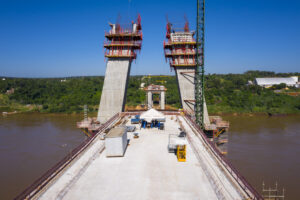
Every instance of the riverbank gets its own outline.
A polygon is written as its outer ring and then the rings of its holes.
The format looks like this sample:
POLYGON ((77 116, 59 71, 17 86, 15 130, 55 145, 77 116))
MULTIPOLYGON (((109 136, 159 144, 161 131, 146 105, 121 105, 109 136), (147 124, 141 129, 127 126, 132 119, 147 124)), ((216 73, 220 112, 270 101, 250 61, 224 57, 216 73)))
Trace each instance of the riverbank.
MULTIPOLYGON (((68 115, 81 114, 85 111, 83 111, 83 106, 81 106, 82 110, 77 111, 55 112, 51 112, 47 110, 44 110, 42 106, 40 105, 17 105, 15 106, 0 106, 0 113, 5 116, 5 115, 18 114, 30 113, 51 114, 64 114, 68 115)), ((210 116, 218 115, 225 116, 250 116, 248 117, 257 116, 270 116, 268 117, 275 116, 299 116, 300 112, 288 112, 272 113, 265 111, 267 112, 250 112, 244 111, 228 110, 222 111, 214 109, 210 109, 210 105, 208 105, 208 111, 210 116)), ((125 111, 142 110, 140 111, 145 110, 141 108, 136 110, 134 106, 126 106, 126 107, 125 111)), ((92 109, 88 111, 89 115, 97 116, 97 110, 96 108, 92 108, 92 109)), ((177 111, 178 109, 174 107, 166 105, 167 110, 175 110, 177 111)))
MULTIPOLYGON (((49 109, 49 105, 27 104, 23 104, 19 103, 14 100, 9 99, 9 95, 0 94, 0 112, 3 115, 7 115, 19 113, 47 113, 76 114, 84 112, 84 105, 77 105, 75 110, 74 107, 70 107, 70 109, 62 109, 64 110, 56 109, 49 109)), ((261 107, 255 107, 251 110, 244 108, 240 108, 232 107, 224 105, 214 104, 216 105, 207 105, 208 109, 209 115, 231 115, 235 116, 240 115, 250 116, 261 115, 271 116, 294 115, 300 115, 300 109, 292 109, 289 107, 277 107, 269 108, 265 106, 261 107)), ((146 109, 144 105, 133 105, 130 103, 125 105, 125 111, 142 110, 146 109)), ((88 105, 88 113, 98 113, 98 105, 88 105)), ((166 104, 166 110, 177 110, 181 107, 179 107, 172 105, 166 104)), ((157 110, 159 107, 157 104, 157 110)))
MULTIPOLYGON (((58 78, 43 78, 39 79, 27 78, 7 78, 3 81, 0 81, 0 112, 34 112, 57 113, 79 113, 83 112, 83 105, 89 105, 89 111, 97 111, 103 87, 104 77, 69 77, 64 79, 58 78)), ((275 86, 270 88, 266 88, 253 84, 248 83, 249 80, 253 81, 256 77, 281 77, 298 76, 298 73, 293 73, 277 74, 270 72, 249 71, 242 74, 210 74, 205 76, 205 99, 208 106, 209 113, 225 114, 226 113, 246 113, 250 114, 259 113, 263 113, 272 115, 283 114, 300 114, 300 95, 294 95, 300 93, 300 88, 275 86)), ((126 105, 129 110, 134 110, 142 105, 146 103, 146 94, 143 88, 151 84, 160 85, 164 85, 167 89, 166 96, 166 105, 170 107, 165 109, 178 109, 181 107, 180 98, 177 81, 175 76, 144 76, 131 76, 129 80, 126 98, 126 105)), ((159 102, 159 95, 153 95, 154 104, 159 102)))
POLYGON ((253 109, 249 110, 250 109, 237 108, 233 108, 228 106, 208 105, 208 111, 211 116, 214 112, 214 114, 223 115, 227 114, 232 115, 266 115, 270 116, 287 115, 298 115, 300 114, 300 110, 298 109, 293 109, 289 107, 270 107, 272 108, 264 107, 254 107, 253 109))

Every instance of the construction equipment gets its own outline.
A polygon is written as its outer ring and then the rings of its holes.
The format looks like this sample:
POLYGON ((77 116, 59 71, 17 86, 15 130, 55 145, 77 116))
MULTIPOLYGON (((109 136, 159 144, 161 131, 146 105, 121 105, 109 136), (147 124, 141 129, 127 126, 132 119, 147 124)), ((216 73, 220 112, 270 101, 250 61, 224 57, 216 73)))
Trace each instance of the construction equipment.
POLYGON ((218 137, 221 133, 225 132, 225 128, 223 128, 219 130, 215 135, 215 137, 218 137))
POLYGON ((134 133, 134 137, 135 139, 139 138, 139 134, 138 133, 134 133))
POLYGON ((110 130, 109 132, 105 137, 105 142, 106 156, 109 157, 113 157, 124 156, 124 154, 128 144, 126 126, 119 126, 110 130))
POLYGON ((86 136, 91 137, 91 135, 88 130, 87 128, 83 129, 82 129, 84 133, 86 136))
POLYGON ((203 129, 205 128, 204 123, 204 103, 205 105, 204 98, 204 53, 205 31, 205 0, 197 0, 197 17, 196 44, 196 59, 195 80, 195 111, 196 123, 203 129))
POLYGON ((168 149, 169 153, 176 153, 176 151, 178 148, 178 146, 183 146, 187 144, 186 137, 179 137, 182 135, 170 134, 169 135, 168 149))
POLYGON ((177 153, 176 151, 177 155, 177 160, 180 162, 185 162, 186 160, 186 145, 178 145, 177 148, 177 153))

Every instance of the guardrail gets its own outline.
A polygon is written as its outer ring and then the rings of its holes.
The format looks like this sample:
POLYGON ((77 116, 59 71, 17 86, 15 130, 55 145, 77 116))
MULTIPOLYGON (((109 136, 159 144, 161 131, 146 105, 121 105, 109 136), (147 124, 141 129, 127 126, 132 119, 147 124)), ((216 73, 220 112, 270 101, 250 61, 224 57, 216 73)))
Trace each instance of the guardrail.
MULTIPOLYGON (((120 116, 124 117, 122 116, 133 115, 139 115, 143 112, 145 112, 144 110, 142 111, 129 111, 120 113, 120 116)), ((180 115, 180 112, 179 111, 165 110, 164 111, 158 110, 161 112, 166 115, 180 115)))
POLYGON ((141 47, 142 43, 141 41, 136 41, 132 40, 134 41, 108 41, 104 42, 104 46, 111 46, 115 45, 119 46, 117 45, 124 46, 136 46, 141 47))
POLYGON ((120 116, 118 112, 116 115, 115 115, 100 127, 98 133, 93 136, 94 137, 89 137, 78 146, 74 149, 71 152, 71 153, 66 156, 60 161, 52 167, 38 179, 35 181, 21 193, 16 197, 13 199, 18 200, 25 199, 29 199, 31 198, 45 187, 55 176, 68 166, 68 164, 74 160, 79 154, 85 150, 98 135, 100 133, 105 130, 108 126, 120 116))
POLYGON ((115 31, 115 32, 111 30, 109 32, 105 32, 105 37, 109 37, 122 36, 133 36, 142 38, 143 36, 143 34, 141 30, 137 31, 134 32, 134 31, 127 29, 120 29, 122 30, 115 31))
POLYGON ((209 141, 207 137, 200 127, 197 125, 190 115, 186 114, 185 113, 185 117, 189 120, 191 124, 200 134, 204 141, 211 149, 214 154, 218 160, 222 163, 226 170, 230 173, 232 177, 240 186, 249 197, 250 198, 254 200, 260 200, 264 199, 261 194, 257 192, 255 188, 251 186, 248 182, 238 171, 224 156, 211 141, 209 141))

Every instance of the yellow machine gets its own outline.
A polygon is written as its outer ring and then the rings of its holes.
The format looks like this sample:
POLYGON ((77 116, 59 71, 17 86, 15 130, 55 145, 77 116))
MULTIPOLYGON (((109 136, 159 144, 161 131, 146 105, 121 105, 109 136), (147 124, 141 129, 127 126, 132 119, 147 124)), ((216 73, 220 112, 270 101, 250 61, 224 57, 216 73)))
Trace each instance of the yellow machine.
POLYGON ((186 145, 178 145, 177 148, 177 158, 179 162, 185 162, 186 160, 186 145))
POLYGON ((88 130, 87 128, 83 129, 82 129, 86 136, 91 137, 91 135, 88 130))
POLYGON ((222 129, 218 131, 215 135, 215 137, 218 137, 221 133, 225 132, 225 129, 223 127, 222 129))

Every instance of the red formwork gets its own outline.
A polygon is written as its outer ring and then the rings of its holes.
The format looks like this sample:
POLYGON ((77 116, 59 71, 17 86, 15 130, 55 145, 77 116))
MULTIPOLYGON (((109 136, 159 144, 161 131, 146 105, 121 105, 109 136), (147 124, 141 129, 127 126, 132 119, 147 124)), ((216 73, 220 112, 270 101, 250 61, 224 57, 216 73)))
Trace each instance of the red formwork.
POLYGON ((106 41, 104 43, 105 53, 105 57, 108 58, 128 58, 132 60, 136 59, 137 56, 136 51, 140 50, 142 45, 142 41, 143 35, 141 29, 141 18, 139 14, 138 17, 136 21, 136 23, 132 23, 130 28, 121 26, 119 23, 115 24, 115 28, 113 28, 109 32, 105 32, 106 41), (136 25, 136 29, 134 31, 133 29, 133 25, 136 25))
MULTIPOLYGON (((193 33, 189 31, 189 27, 188 22, 186 22, 184 27, 181 32, 176 31, 172 29, 172 26, 169 22, 167 25, 167 33, 166 35, 167 41, 164 41, 164 53, 166 60, 170 62, 169 63, 171 68, 182 67, 196 67, 196 42, 194 38, 193 37, 193 33), (176 34, 177 33, 180 35, 177 35, 176 39, 172 39, 171 34, 173 34, 173 38, 176 34), (183 36, 186 35, 185 37, 183 36)), ((198 52, 199 55, 202 52, 198 52)))

